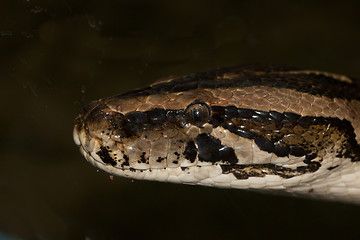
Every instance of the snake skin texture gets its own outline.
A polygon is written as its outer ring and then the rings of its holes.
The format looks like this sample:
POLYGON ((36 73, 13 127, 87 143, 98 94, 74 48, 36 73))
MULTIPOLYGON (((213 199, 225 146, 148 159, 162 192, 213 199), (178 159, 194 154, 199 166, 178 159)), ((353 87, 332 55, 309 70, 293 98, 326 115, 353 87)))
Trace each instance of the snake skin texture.
POLYGON ((179 77, 173 77, 159 81, 145 88, 91 102, 83 107, 75 121, 74 140, 87 160, 96 167, 111 174, 136 179, 162 181, 218 187, 269 191, 319 199, 339 201, 360 204, 360 88, 358 82, 346 76, 316 71, 306 71, 288 67, 268 65, 241 65, 241 66, 216 70, 179 77))

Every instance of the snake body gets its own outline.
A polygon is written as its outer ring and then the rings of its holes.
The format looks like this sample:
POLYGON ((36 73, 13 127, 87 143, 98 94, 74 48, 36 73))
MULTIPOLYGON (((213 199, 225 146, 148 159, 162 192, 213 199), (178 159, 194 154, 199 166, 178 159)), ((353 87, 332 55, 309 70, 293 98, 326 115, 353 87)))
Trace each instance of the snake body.
POLYGON ((221 69, 162 80, 144 88, 91 102, 82 108, 76 120, 74 131, 74 140, 87 160, 96 167, 111 174, 136 179, 151 180, 229 188, 246 189, 286 193, 297 196, 302 196, 360 204, 360 90, 359 83, 349 77, 324 72, 299 70, 295 68, 269 65, 240 65, 242 66, 221 69))

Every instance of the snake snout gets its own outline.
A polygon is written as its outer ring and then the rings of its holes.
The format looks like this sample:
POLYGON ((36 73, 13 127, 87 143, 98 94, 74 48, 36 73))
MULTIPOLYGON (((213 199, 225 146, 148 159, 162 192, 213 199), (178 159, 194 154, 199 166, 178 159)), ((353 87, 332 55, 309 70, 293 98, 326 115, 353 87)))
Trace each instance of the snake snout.
POLYGON ((88 117, 88 116, 94 109, 100 105, 101 104, 97 101, 93 101, 83 106, 80 110, 75 120, 75 124, 73 132, 73 136, 74 140, 77 145, 82 145, 82 133, 85 133, 86 125, 86 121, 88 117))
POLYGON ((109 147, 116 148, 115 141, 121 145, 118 141, 119 136, 119 132, 121 132, 122 127, 126 121, 123 115, 113 110, 99 101, 94 101, 82 107, 75 121, 75 125, 73 133, 74 140, 77 145, 80 146, 80 150, 87 160, 95 166, 97 162, 114 164, 115 162, 109 160, 111 156, 107 152, 109 147))
POLYGON ((92 138, 96 138, 103 141, 108 141, 113 138, 114 132, 118 132, 126 122, 125 118, 124 118, 123 114, 117 112, 113 110, 106 105, 99 102, 93 102, 88 105, 90 106, 85 106, 80 112, 79 118, 82 120, 84 129, 92 138))

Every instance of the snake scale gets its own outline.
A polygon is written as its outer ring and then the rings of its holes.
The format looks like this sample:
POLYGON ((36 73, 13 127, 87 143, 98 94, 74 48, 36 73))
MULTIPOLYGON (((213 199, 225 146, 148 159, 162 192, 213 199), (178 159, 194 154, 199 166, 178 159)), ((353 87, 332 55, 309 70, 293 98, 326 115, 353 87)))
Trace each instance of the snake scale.
POLYGON ((96 167, 111 174, 136 179, 162 181, 227 188, 247 189, 265 192, 286 193, 291 195, 360 204, 360 87, 356 80, 342 75, 273 65, 249 65, 220 69, 178 77, 172 77, 156 82, 149 86, 119 95, 90 102, 82 108, 75 121, 74 140, 87 160, 96 167))

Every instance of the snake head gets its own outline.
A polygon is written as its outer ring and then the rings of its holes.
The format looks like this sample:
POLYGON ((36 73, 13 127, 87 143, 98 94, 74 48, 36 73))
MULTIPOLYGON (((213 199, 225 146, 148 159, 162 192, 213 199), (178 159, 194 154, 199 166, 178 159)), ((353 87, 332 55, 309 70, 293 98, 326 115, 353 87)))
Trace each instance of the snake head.
MULTIPOLYGON (((343 174, 349 176, 346 185, 353 186, 354 174, 348 175, 346 171, 360 162, 359 123, 357 119, 358 105, 353 104, 352 99, 359 99, 359 90, 348 78, 326 73, 278 68, 254 68, 250 66, 243 66, 238 68, 230 68, 165 80, 141 89, 92 102, 82 108, 75 121, 74 140, 87 160, 95 166, 111 174, 136 179, 152 180, 233 188, 251 188, 273 190, 315 196, 324 196, 323 186, 327 177, 342 184, 337 177, 343 174)), ((337 190, 340 185, 334 185, 331 194, 336 197, 342 198, 337 190)))
POLYGON ((101 169, 114 174, 124 176, 126 171, 140 171, 152 169, 163 169, 167 167, 176 167, 194 165, 194 160, 186 146, 186 142, 191 142, 193 147, 194 143, 190 139, 199 134, 200 122, 204 125, 206 121, 202 113, 204 111, 195 107, 198 105, 192 105, 191 110, 168 110, 156 108, 144 112, 138 111, 132 111, 124 114, 115 109, 108 106, 103 100, 91 102, 83 107, 80 111, 75 121, 75 125, 73 133, 75 143, 80 146, 80 151, 91 164, 101 169), (181 160, 181 155, 185 155, 188 159, 181 160))

